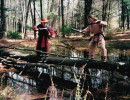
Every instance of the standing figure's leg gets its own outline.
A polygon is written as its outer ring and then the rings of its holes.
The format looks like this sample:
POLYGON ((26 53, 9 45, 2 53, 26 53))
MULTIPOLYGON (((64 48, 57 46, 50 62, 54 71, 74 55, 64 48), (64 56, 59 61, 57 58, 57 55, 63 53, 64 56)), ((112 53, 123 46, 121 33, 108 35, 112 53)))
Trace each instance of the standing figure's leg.
POLYGON ((48 55, 49 51, 49 38, 45 36, 42 42, 43 42, 42 49, 43 52, 46 52, 43 54, 48 55))
MULTIPOLYGON (((38 37, 37 41, 36 50, 41 50, 41 44, 42 38, 40 37, 38 37)), ((37 56, 40 56, 41 53, 40 52, 36 52, 37 56)))
POLYGON ((105 46, 105 41, 103 37, 99 42, 101 51, 101 58, 103 61, 107 61, 107 50, 105 46))
POLYGON ((94 59, 95 52, 97 47, 97 43, 94 43, 92 39, 89 44, 89 55, 91 59, 94 59))

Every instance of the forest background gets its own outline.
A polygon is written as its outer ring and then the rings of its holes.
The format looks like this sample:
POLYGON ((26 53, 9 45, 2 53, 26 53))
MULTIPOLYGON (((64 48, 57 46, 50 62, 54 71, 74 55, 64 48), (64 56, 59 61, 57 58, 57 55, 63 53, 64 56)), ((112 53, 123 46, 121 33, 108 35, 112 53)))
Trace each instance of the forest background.
MULTIPOLYGON (((80 34, 75 34, 72 30, 72 28, 79 29, 83 29, 88 26, 87 17, 89 14, 93 14, 95 16, 100 20, 107 21, 108 25, 105 29, 104 34, 105 32, 105 36, 108 39, 112 38, 115 32, 116 33, 121 35, 123 36, 116 36, 123 39, 123 41, 107 41, 107 45, 106 46, 108 50, 111 53, 108 53, 109 60, 114 62, 118 60, 117 56, 111 56, 111 54, 115 54, 119 52, 120 54, 118 57, 122 60, 126 62, 126 61, 129 62, 130 52, 129 47, 130 49, 129 43, 130 45, 130 26, 129 28, 130 22, 130 0, 0 0, 0 48, 13 46, 19 46, 18 50, 23 53, 29 53, 31 55, 36 52, 35 51, 35 50, 37 34, 32 28, 34 25, 38 25, 40 22, 42 18, 47 18, 49 21, 49 25, 54 29, 57 34, 57 40, 53 39, 50 39, 50 47, 52 47, 50 54, 54 52, 56 56, 60 54, 69 55, 67 52, 71 50, 71 49, 75 49, 81 53, 81 50, 85 55, 84 51, 88 51, 87 45, 88 41, 88 36, 87 38, 82 36, 80 39, 65 38, 65 37, 78 35, 80 34), (58 41, 57 43, 58 38, 59 40, 61 39, 65 41, 58 41), (31 34, 31 38, 28 36, 31 34), (118 49, 121 49, 121 51, 118 51, 118 49), (28 51, 30 50, 34 51, 32 52, 28 51), (115 52, 114 50, 110 49, 115 49, 115 52), (25 50, 29 50, 27 51, 25 52, 25 50), (114 60, 111 58, 115 58, 114 60), (60 36, 61 38, 59 39, 60 36)), ((118 91, 114 93, 120 92, 119 89, 120 89, 123 97, 128 96, 129 96, 129 92, 127 93, 129 89, 129 83, 124 89, 124 82, 122 82, 123 85, 119 85, 119 87, 116 83, 117 90, 118 91)), ((113 84, 109 84, 114 88, 113 84)), ((121 78, 116 78, 119 79, 119 84, 121 78)), ((2 66, 3 68, 3 66, 0 62, 0 66, 2 66)), ((106 77, 110 75, 108 75, 104 74, 106 77)), ((76 53, 74 52, 75 53, 71 54, 72 56, 76 53)), ((97 54, 99 54, 99 51, 97 51, 97 54)), ((122 72, 126 72, 123 69, 122 72)), ((79 54, 77 51, 78 56, 79 58, 79 54)), ((98 60, 100 56, 99 55, 97 60, 98 60)), ((15 53, 18 53, 15 51, 14 49, 15 53)), ((112 72, 112 76, 113 78, 113 74, 112 72)), ((117 96, 116 94, 113 95, 117 96)), ((114 40, 116 40, 115 37, 114 40)), ((117 76, 119 76, 118 73, 117 76)), ((104 86, 103 89, 105 89, 104 86)))
MULTIPOLYGON (((59 36, 65 37, 67 35, 71 35, 72 31, 71 28, 82 29, 86 27, 87 27, 88 23, 87 21, 87 17, 90 13, 94 15, 100 19, 100 20, 104 20, 108 22, 108 26, 110 26, 106 28, 107 34, 113 33, 110 31, 114 30, 118 31, 122 31, 122 34, 125 30, 129 29, 130 11, 130 1, 128 0, 0 0, 1 5, 0 8, 1 13, 0 20, 0 38, 6 37, 11 33, 22 33, 22 38, 26 38, 28 36, 28 32, 30 29, 31 31, 33 26, 39 24, 41 19, 46 17, 49 21, 49 25, 52 26, 59 36)), ((34 32, 34 38, 36 38, 36 32, 34 32)))

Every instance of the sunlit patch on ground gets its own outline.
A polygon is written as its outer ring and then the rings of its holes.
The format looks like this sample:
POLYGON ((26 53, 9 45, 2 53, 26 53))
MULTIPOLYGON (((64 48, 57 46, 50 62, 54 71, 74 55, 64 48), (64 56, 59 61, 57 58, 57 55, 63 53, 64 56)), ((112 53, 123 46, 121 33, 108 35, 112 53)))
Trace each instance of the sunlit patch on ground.
POLYGON ((128 41, 130 41, 130 31, 126 31, 125 33, 118 32, 115 34, 114 35, 114 39, 120 40, 121 41, 125 41, 123 40, 128 41))

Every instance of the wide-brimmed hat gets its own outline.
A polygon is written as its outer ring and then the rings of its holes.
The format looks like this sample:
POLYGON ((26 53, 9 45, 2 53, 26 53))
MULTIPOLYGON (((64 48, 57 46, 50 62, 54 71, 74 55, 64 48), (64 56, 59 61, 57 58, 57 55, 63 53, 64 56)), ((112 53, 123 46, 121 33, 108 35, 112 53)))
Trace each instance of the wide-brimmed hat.
POLYGON ((41 22, 48 22, 48 20, 44 18, 42 18, 41 22))

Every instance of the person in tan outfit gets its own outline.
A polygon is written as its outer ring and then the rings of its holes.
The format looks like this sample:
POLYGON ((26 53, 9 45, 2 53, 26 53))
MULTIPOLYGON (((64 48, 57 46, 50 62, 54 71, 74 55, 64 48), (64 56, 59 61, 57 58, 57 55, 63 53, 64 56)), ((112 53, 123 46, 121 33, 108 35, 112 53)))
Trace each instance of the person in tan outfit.
POLYGON ((103 61, 107 61, 107 51, 105 47, 105 43, 103 29, 106 25, 107 27, 107 22, 105 21, 101 21, 97 19, 97 18, 92 15, 89 15, 88 18, 88 22, 90 22, 90 23, 87 28, 86 28, 82 30, 81 31, 81 32, 85 32, 85 34, 90 33, 94 34, 93 35, 93 36, 89 43, 89 57, 90 55, 91 59, 94 59, 95 52, 97 48, 98 43, 100 45, 101 53, 101 58, 103 61))

